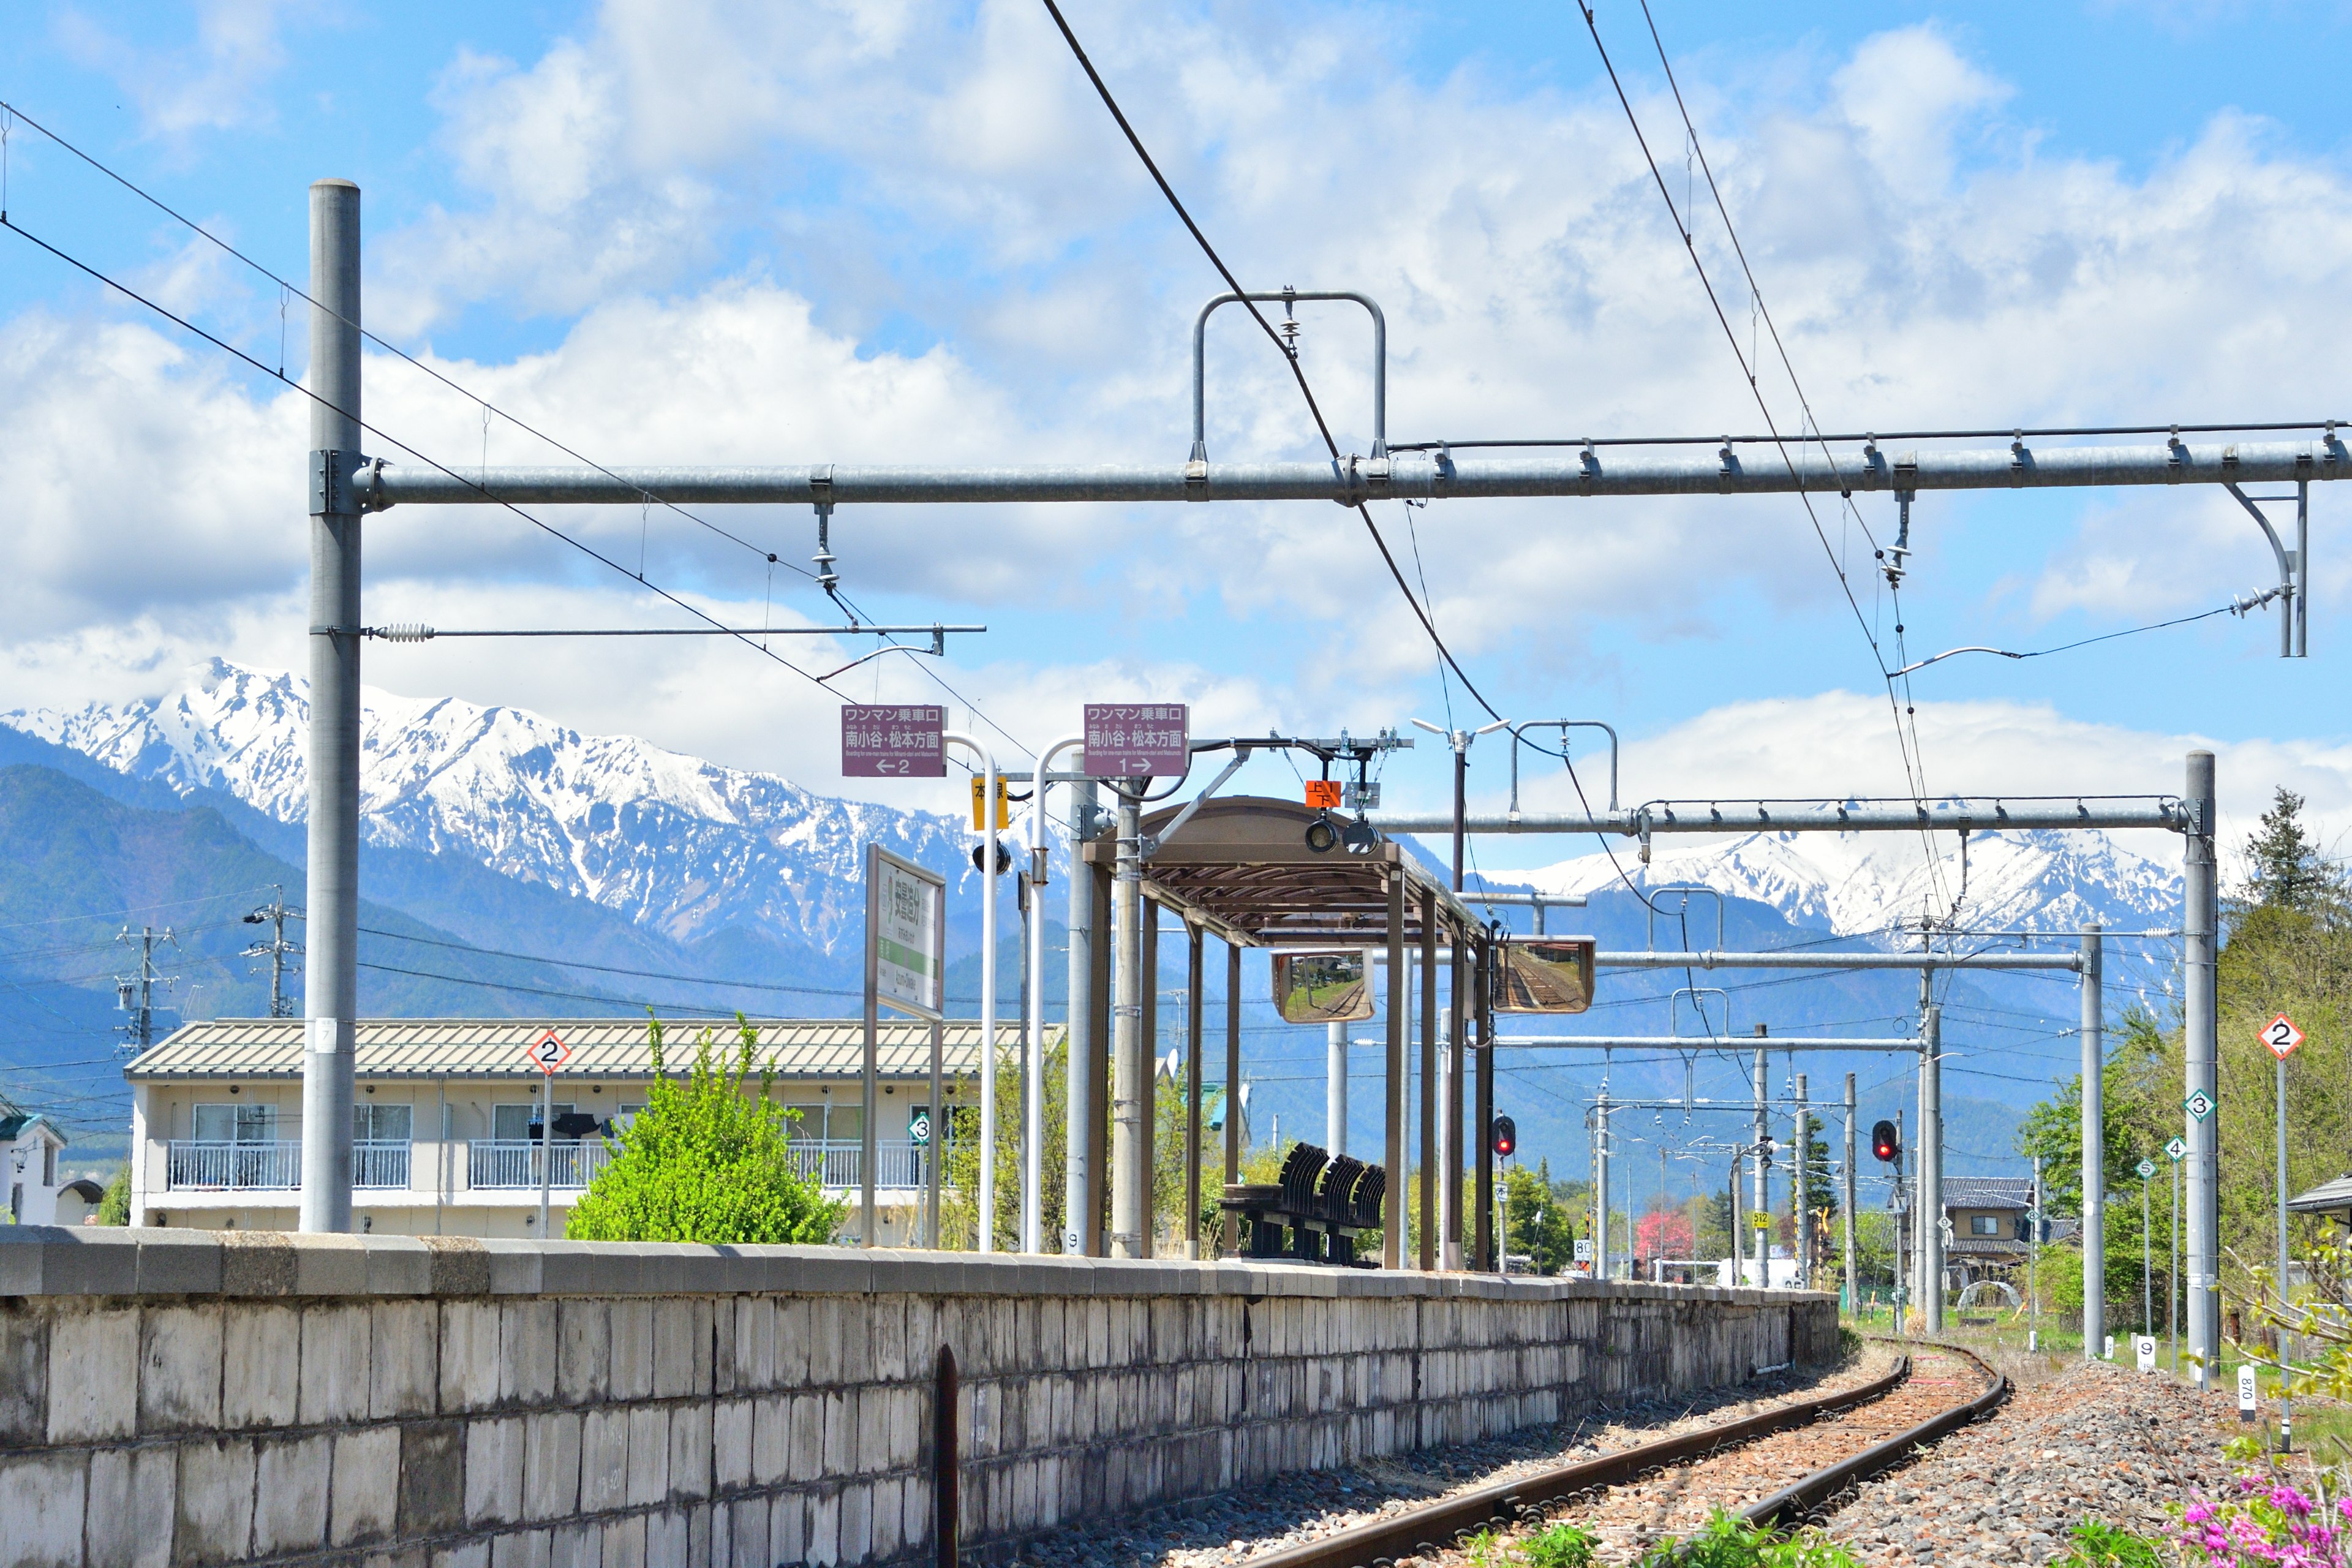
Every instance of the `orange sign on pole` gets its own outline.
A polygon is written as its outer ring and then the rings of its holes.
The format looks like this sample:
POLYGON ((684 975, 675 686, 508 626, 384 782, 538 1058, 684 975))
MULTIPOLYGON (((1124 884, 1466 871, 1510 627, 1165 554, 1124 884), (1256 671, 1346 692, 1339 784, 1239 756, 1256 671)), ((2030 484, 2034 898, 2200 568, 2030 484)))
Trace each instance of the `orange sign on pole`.
POLYGON ((1307 780, 1305 784, 1305 803, 1307 806, 1318 809, 1339 809, 1342 804, 1342 786, 1340 782, 1332 780, 1307 780))

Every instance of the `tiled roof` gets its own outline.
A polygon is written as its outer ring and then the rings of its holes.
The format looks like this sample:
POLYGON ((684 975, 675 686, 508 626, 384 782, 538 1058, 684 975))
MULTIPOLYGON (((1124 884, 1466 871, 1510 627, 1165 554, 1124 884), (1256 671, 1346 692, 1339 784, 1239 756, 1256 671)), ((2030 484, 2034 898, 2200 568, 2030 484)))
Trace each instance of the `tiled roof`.
POLYGON ((1965 1178, 1947 1177, 1943 1184, 1943 1201, 1946 1208, 2008 1208, 2023 1210, 2032 1205, 2032 1184, 2030 1178, 1965 1178))
POLYGON ((12 1109, 11 1113, 0 1116, 0 1141, 14 1142, 28 1131, 37 1130, 45 1133, 62 1146, 69 1142, 68 1135, 46 1115, 12 1109))
POLYGON ((2292 1211, 2304 1213, 2352 1210, 2352 1173, 2320 1184, 2292 1198, 2287 1205, 2292 1211))
MULTIPOLYGON (((355 1075, 360 1078, 510 1078, 535 1082, 538 1071, 524 1053, 550 1025, 542 1019, 361 1019, 356 1026, 355 1075)), ((224 1019, 185 1026, 131 1061, 124 1073, 133 1082, 228 1078, 294 1079, 301 1076, 303 1019, 224 1019)), ((772 1063, 779 1079, 854 1078, 863 1071, 863 1024, 855 1019, 751 1020, 758 1036, 754 1070, 772 1063)), ((565 1079, 643 1079, 653 1070, 646 1019, 558 1019, 552 1026, 572 1050, 559 1076, 565 1079)), ((929 1024, 885 1017, 877 1029, 880 1074, 901 1080, 929 1074, 929 1024)), ((943 1069, 950 1075, 977 1071, 981 1029, 976 1020, 950 1020, 943 1027, 943 1069)), ((700 1028, 675 1027, 665 1030, 665 1066, 674 1074, 692 1064, 700 1028)), ((1022 1036, 1018 1022, 999 1021, 996 1036, 1001 1052, 1016 1050, 1022 1036)), ((731 1052, 735 1042, 732 1025, 713 1030, 716 1049, 731 1052)), ((1061 1026, 1048 1026, 1045 1043, 1049 1051, 1064 1037, 1061 1026)))

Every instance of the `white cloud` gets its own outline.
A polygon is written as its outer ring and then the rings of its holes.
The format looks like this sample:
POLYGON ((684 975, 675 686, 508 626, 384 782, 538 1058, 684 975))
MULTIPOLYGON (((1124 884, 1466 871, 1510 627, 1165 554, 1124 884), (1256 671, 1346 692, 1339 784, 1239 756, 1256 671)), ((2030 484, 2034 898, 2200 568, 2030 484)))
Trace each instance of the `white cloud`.
POLYGON ((173 50, 131 40, 75 8, 63 9, 55 24, 58 41, 71 58, 112 78, 137 102, 147 134, 170 139, 201 132, 272 124, 275 115, 259 90, 283 67, 287 55, 280 37, 281 14, 296 9, 286 0, 208 0, 196 8, 194 38, 189 47, 173 50))

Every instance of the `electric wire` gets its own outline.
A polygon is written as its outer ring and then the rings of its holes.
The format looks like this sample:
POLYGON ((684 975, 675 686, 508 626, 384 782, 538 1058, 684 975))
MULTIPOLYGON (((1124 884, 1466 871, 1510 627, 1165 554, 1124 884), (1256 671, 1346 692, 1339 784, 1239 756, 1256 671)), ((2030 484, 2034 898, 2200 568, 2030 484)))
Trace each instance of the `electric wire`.
MULTIPOLYGON (((1751 396, 1765 421, 1773 446, 1792 478, 1798 473, 1786 441, 1760 389, 1756 370, 1739 343, 1704 263, 1696 252, 1694 227, 1677 208, 1601 36, 1592 5, 1579 0, 1580 11, 1656 186, 1685 245, 1685 252, 1707 296, 1709 304, 1750 388, 1751 396)), ((1759 313, 1769 320, 1732 222, 1684 102, 1645 1, 1642 5, 1693 148, 1706 173, 1707 184, 1735 247, 1759 313)), ((1805 511, 1883 677, 1889 674, 1877 638, 1854 595, 1850 579, 1828 538, 1809 493, 1799 491, 1805 511)), ((1906 775, 1919 800, 1927 796, 1923 760, 1919 757, 1915 712, 1908 734, 1890 681, 1887 696, 1906 775)), ((1775 326, 1772 334, 1803 412, 1802 424, 1819 429, 1775 326)), ((1938 879, 1932 851, 1928 856, 1931 880, 1938 879)))
MULTIPOLYGON (((1286 362, 1331 460, 1338 462, 1341 455, 1297 357, 1222 258, 1179 197, 1128 119, 1055 0, 1042 2, 1095 89, 1161 193, 1211 264, 1286 362)), ((1444 660, 1492 720, 1503 716, 1475 685, 1438 633, 1427 609, 1414 595, 1387 542, 1363 502, 1354 506, 1397 586, 1444 660)))
MULTIPOLYGON (((161 200, 133 182, 5 100, 0 100, 0 110, 30 126, 68 153, 279 287, 285 296, 294 297, 345 323, 368 342, 401 360, 480 407, 484 412, 486 441, 488 417, 495 416, 616 483, 624 483, 612 470, 546 432, 520 418, 421 360, 378 336, 361 323, 327 309, 302 289, 161 200)), ((817 574, 767 550, 674 501, 641 487, 636 487, 644 505, 658 504, 710 532, 761 557, 771 569, 780 563, 813 582, 820 581, 817 574)), ((279 367, 273 373, 255 360, 134 294, 105 276, 37 239, 36 243, 103 282, 202 336, 281 383, 305 391, 284 375, 282 341, 279 367)), ((963 706, 978 720, 1025 754, 1033 754, 1025 745, 934 670, 918 663, 917 669, 963 706)), ((361 426, 391 440, 421 460, 453 478, 459 477, 418 451, 364 423, 361 426)), ((643 574, 643 562, 637 573, 630 573, 625 566, 598 555, 598 559, 667 599, 673 596, 646 581, 643 574)), ((860 618, 866 618, 861 607, 845 594, 835 594, 838 602, 860 618)), ((0 226, 13 226, 28 238, 35 238, 18 226, 7 224, 5 196, 0 195, 0 226)), ((551 532, 557 531, 508 502, 497 502, 551 532)), ((906 647, 911 653, 921 653, 919 648, 886 640, 886 648, 906 647)), ((846 666, 822 679, 827 680, 853 667, 846 666)), ((558 533, 578 548, 587 548, 558 533)), ((281 333, 284 304, 281 298, 281 333)), ((765 655, 769 651, 761 647, 759 650, 765 655)), ((496 500, 486 493, 485 500, 496 500)))
MULTIPOLYGON (((1914 430, 1822 434, 1817 431, 1808 438, 1814 443, 1906 440, 1944 440, 2106 437, 2114 436, 2330 430, 2352 424, 2352 418, 2301 421, 2053 427, 2018 427, 2000 429, 1914 430)), ((1777 436, 1742 436, 1722 437, 1651 437, 1491 438, 1390 443, 1391 451, 1451 450, 1490 448, 1513 449, 1564 447, 1772 445, 1777 436)))

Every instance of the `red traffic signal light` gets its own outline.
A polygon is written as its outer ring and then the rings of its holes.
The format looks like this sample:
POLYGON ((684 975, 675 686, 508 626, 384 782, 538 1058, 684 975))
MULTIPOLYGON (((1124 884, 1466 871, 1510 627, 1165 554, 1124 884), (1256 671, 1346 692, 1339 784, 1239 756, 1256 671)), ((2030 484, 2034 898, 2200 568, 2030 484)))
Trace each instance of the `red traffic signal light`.
POLYGON ((1884 1163, 1893 1163, 1899 1159, 1902 1152, 1897 1130, 1892 1121, 1882 1120, 1874 1124, 1872 1131, 1872 1147, 1875 1158, 1884 1163))
POLYGON ((1499 1157, 1507 1157, 1515 1153, 1517 1140, 1515 1121, 1507 1115, 1495 1117, 1490 1128, 1490 1146, 1494 1154, 1499 1157))

